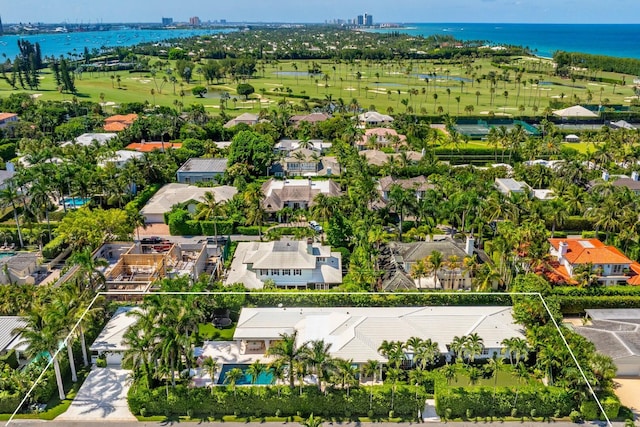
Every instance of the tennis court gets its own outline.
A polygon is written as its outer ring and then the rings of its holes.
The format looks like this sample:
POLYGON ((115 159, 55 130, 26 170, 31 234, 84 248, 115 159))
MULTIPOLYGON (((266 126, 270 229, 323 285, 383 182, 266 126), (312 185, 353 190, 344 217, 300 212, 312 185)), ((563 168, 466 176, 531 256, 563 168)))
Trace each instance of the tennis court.
POLYGON ((509 131, 513 129, 518 125, 522 126, 526 134, 530 136, 536 136, 540 135, 539 130, 533 126, 525 122, 518 120, 497 120, 489 122, 483 120, 479 120, 476 122, 460 122, 455 125, 455 129, 460 133, 474 139, 485 139, 491 128, 503 126, 509 131))

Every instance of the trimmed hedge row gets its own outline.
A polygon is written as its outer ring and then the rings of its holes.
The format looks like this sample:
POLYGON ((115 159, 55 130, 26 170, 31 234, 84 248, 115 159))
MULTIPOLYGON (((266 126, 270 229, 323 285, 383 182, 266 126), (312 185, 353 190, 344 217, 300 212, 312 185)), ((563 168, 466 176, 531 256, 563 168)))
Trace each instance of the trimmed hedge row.
POLYGON ((614 285, 616 286, 597 286, 582 288, 574 286, 557 286, 553 288, 551 294, 559 296, 571 296, 575 297, 594 296, 640 296, 640 287, 638 286, 614 285))
POLYGON ((125 210, 128 211, 130 210, 137 211, 141 210, 144 206, 162 186, 161 184, 152 184, 147 187, 142 191, 136 195, 136 197, 132 200, 125 206, 125 210))
POLYGON ((511 295, 503 293, 485 294, 464 293, 459 295, 443 294, 437 291, 425 293, 419 292, 408 292, 389 294, 370 294, 365 292, 352 294, 330 294, 314 291, 303 293, 296 291, 289 296, 285 292, 274 295, 257 292, 249 292, 246 296, 247 305, 274 307, 280 304, 286 307, 326 306, 331 307, 402 307, 439 305, 444 306, 508 306, 512 305, 511 295))
POLYGON ((174 416, 191 414, 199 416, 220 417, 226 415, 252 417, 277 416, 308 416, 312 414, 323 417, 387 417, 392 409, 396 417, 415 418, 419 409, 423 408, 425 399, 430 396, 423 388, 399 384, 394 392, 389 385, 370 387, 351 388, 348 396, 346 390, 329 390, 326 395, 315 387, 304 387, 302 394, 297 386, 292 389, 286 386, 248 387, 236 387, 235 391, 230 387, 222 386, 210 388, 191 388, 181 385, 169 389, 168 396, 164 386, 150 390, 139 384, 131 388, 128 395, 129 408, 134 414, 174 416))
POLYGON ((556 296, 554 297, 560 305, 563 314, 584 314, 585 309, 598 309, 621 308, 640 308, 640 295, 634 296, 629 295, 625 296, 556 296))
MULTIPOLYGON (((610 420, 614 419, 618 417, 621 404, 619 398, 612 394, 600 397, 600 401, 607 416, 610 420)), ((584 419, 589 420, 603 420, 604 418, 596 402, 592 398, 582 403, 580 411, 584 419)))
POLYGON ((504 387, 491 388, 487 387, 470 388, 458 387, 450 388, 439 386, 436 395, 436 408, 438 415, 446 419, 452 419, 456 418, 469 419, 477 417, 504 417, 508 416, 533 417, 559 417, 568 416, 574 408, 571 394, 563 389, 554 387, 542 387, 520 386, 516 388, 504 387))

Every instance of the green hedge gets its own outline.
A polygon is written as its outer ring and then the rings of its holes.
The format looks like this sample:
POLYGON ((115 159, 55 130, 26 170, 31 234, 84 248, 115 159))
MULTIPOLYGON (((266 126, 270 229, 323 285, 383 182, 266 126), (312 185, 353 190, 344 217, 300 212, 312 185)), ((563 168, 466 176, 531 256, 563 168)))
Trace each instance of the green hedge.
MULTIPOLYGON (((621 405, 619 398, 612 394, 601 396, 600 399, 602 405, 608 418, 612 420, 618 417, 621 405)), ((594 420, 603 420, 604 418, 595 400, 591 399, 582 403, 580 410, 584 419, 589 421, 594 420)))
POLYGON ((0 390, 0 414, 9 414, 13 413, 20 403, 22 398, 20 393, 11 394, 5 390, 0 390))
POLYGON ((237 226, 235 230, 236 234, 246 235, 250 235, 255 236, 260 234, 259 231, 259 227, 257 226, 237 226))
POLYGON ((551 294, 559 296, 571 296, 575 297, 594 296, 640 296, 640 286, 615 285, 613 286, 595 286, 583 288, 572 286, 557 286, 553 288, 551 294))
POLYGON ((57 236, 43 247, 42 252, 44 259, 52 259, 59 255, 63 251, 67 248, 67 244, 64 240, 62 236, 57 236))
POLYGON ((640 295, 636 296, 626 295, 628 296, 582 296, 578 297, 574 296, 556 296, 554 297, 560 305, 561 310, 563 314, 584 314, 585 309, 598 309, 621 308, 640 308, 640 295))
POLYGON ((145 416, 177 416, 191 413, 197 416, 221 417, 225 415, 233 415, 249 417, 280 416, 308 416, 312 413, 316 416, 346 418, 372 416, 376 418, 387 417, 391 409, 392 393, 394 417, 415 418, 419 409, 424 408, 424 400, 429 396, 424 389, 406 385, 398 385, 394 393, 389 385, 370 387, 352 388, 348 397, 345 390, 335 390, 329 389, 326 395, 315 387, 304 387, 301 394, 299 387, 290 388, 286 386, 248 387, 238 386, 234 392, 230 387, 221 386, 212 388, 191 388, 181 385, 169 389, 168 397, 164 386, 151 390, 139 385, 130 388, 128 396, 129 409, 135 414, 145 413, 145 416))
POLYGON ((5 162, 9 161, 15 158, 16 156, 16 144, 14 143, 6 143, 0 145, 0 158, 5 162))
MULTIPOLYGON (((581 216, 571 216, 562 224, 562 229, 566 230, 577 231, 590 231, 595 228, 592 221, 588 219, 581 216)), ((552 224, 547 224, 550 226, 552 224)))
POLYGON ((6 354, 2 356, 0 356, 0 366, 4 365, 2 364, 7 364, 11 369, 15 369, 19 367, 16 351, 12 349, 6 354))
POLYGON ((162 186, 161 184, 152 184, 147 187, 142 191, 136 195, 136 197, 132 200, 125 206, 125 210, 128 211, 130 210, 137 211, 141 210, 144 206, 162 186))
POLYGON ((217 235, 228 235, 233 234, 235 223, 231 220, 219 220, 214 223, 213 221, 199 221, 201 231, 200 235, 211 236, 215 235, 216 227, 217 229, 217 235))
POLYGON ((466 419, 473 419, 477 417, 503 417, 512 416, 527 417, 531 416, 540 417, 559 417, 568 416, 573 409, 572 404, 573 400, 570 393, 561 388, 551 387, 542 387, 520 386, 516 388, 504 387, 491 388, 487 387, 468 388, 462 387, 447 388, 446 386, 439 386, 436 395, 436 409, 439 416, 451 419, 459 418, 466 419))
POLYGON ((256 291, 247 293, 246 300, 248 305, 274 307, 280 304, 291 307, 325 306, 330 307, 366 307, 370 306, 377 307, 429 306, 433 305, 448 306, 508 306, 512 305, 511 295, 503 293, 485 294, 466 293, 458 295, 444 294, 437 291, 429 292, 401 292, 386 294, 371 294, 366 292, 350 294, 329 294, 317 291, 309 291, 305 293, 298 291, 292 291, 291 295, 287 295, 285 291, 276 295, 272 295, 256 291))

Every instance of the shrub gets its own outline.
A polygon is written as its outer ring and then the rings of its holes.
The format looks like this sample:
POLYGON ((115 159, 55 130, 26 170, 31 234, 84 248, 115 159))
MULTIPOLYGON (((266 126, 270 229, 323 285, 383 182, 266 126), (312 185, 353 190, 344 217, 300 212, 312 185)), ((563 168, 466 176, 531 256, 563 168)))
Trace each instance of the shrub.
POLYGON ((16 351, 12 349, 6 355, 0 356, 0 366, 2 366, 2 364, 6 364, 12 369, 17 369, 19 365, 18 362, 17 358, 16 351))
POLYGON ((44 259, 52 259, 59 255, 68 246, 64 240, 61 236, 57 236, 43 247, 42 252, 44 259))
POLYGON ((257 226, 237 226, 235 230, 237 234, 248 235, 259 235, 259 227, 257 226))

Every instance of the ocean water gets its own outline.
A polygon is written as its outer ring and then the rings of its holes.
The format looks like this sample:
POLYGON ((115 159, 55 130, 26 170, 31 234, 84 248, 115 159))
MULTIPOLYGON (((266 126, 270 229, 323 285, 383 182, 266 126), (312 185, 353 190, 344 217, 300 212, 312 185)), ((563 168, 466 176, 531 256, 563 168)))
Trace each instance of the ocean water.
POLYGON ((640 58, 640 24, 506 24, 484 23, 419 23, 417 24, 405 24, 403 29, 372 30, 378 32, 398 31, 412 35, 420 35, 427 36, 435 34, 451 35, 460 40, 482 40, 495 44, 508 44, 529 47, 537 56, 551 57, 555 51, 561 50, 620 57, 640 58))
POLYGON ((74 54, 82 54, 86 46, 90 52, 93 48, 110 47, 126 47, 147 42, 157 42, 174 38, 184 38, 199 35, 204 35, 234 31, 233 29, 218 29, 214 30, 194 29, 169 29, 147 30, 126 29, 122 30, 81 32, 22 35, 0 35, 0 60, 4 61, 6 57, 12 59, 19 53, 17 39, 24 39, 40 44, 43 56, 56 56, 74 54))

